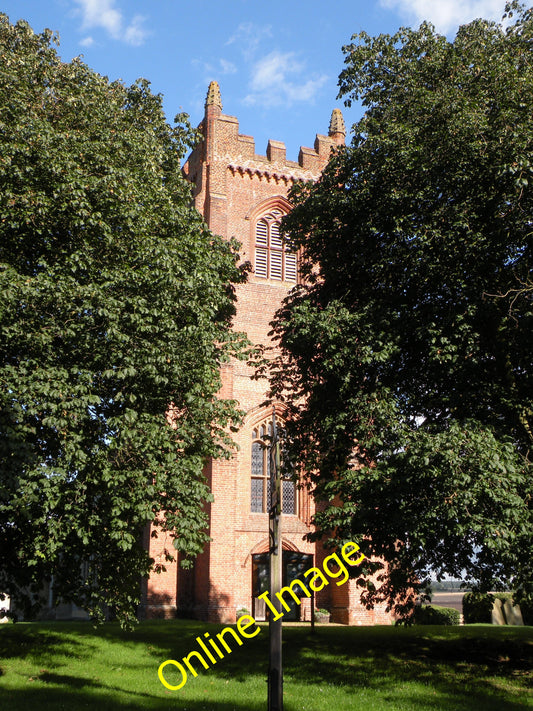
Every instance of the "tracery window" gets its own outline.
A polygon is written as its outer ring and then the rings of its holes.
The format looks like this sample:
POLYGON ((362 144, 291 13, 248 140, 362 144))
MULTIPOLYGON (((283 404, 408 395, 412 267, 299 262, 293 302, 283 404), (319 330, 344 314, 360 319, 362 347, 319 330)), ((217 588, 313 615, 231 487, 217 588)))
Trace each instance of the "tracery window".
POLYGON ((283 214, 280 210, 274 209, 268 214, 262 217, 257 221, 255 229, 255 276, 263 278, 268 278, 283 281, 295 282, 297 277, 297 263, 296 254, 290 251, 280 234, 280 221, 283 214))
MULTIPOLYGON (((272 436, 272 421, 265 421, 253 429, 252 434, 251 465, 251 512, 257 513, 268 512, 271 503, 270 464, 270 444, 272 436)), ((282 514, 295 515, 297 511, 296 482, 289 476, 284 476, 281 483, 282 499, 282 514)))

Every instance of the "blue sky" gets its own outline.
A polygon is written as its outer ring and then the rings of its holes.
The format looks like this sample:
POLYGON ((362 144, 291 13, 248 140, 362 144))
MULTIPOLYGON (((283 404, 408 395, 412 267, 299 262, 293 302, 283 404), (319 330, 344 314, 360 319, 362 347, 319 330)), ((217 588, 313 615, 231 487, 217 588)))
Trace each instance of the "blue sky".
POLYGON ((227 0, 223 2, 212 0, 33 0, 3 0, 0 8, 13 22, 25 18, 37 33, 46 27, 58 31, 60 38, 59 52, 66 62, 81 53, 90 67, 112 79, 121 79, 128 84, 142 76, 151 82, 153 91, 163 94, 167 119, 171 122, 178 111, 186 111, 195 125, 201 121, 208 82, 215 79, 220 82, 224 112, 239 117, 241 133, 255 136, 257 153, 264 154, 268 138, 286 142, 288 158, 296 160, 300 145, 313 146, 315 133, 327 133, 332 108, 342 107, 348 127, 360 117, 358 107, 347 109, 336 99, 338 75, 343 66, 342 46, 349 42, 352 34, 364 30, 370 34, 393 33, 402 25, 418 25, 422 19, 430 19, 439 31, 453 38, 458 25, 478 17, 501 18, 505 0, 341 0, 329 2, 323 0, 227 0))

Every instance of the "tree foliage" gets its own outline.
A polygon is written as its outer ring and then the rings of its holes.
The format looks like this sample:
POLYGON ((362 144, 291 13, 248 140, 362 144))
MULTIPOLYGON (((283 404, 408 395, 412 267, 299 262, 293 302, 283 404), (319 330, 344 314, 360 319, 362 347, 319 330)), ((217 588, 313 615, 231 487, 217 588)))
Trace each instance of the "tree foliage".
POLYGON ((49 30, 37 36, 24 21, 13 26, 0 15, 0 380, 0 592, 9 594, 20 609, 38 605, 38 590, 52 575, 55 594, 101 616, 105 605, 112 605, 123 622, 132 619, 139 596, 140 579, 154 567, 142 545, 143 530, 154 520, 175 536, 175 545, 184 556, 199 553, 206 538, 204 504, 211 497, 202 470, 206 458, 226 454, 229 426, 238 415, 233 402, 218 399, 220 362, 241 352, 244 344, 229 328, 234 309, 233 284, 244 280, 234 246, 210 234, 192 204, 189 186, 181 175, 180 160, 196 138, 183 115, 173 127, 165 122, 160 96, 152 94, 144 79, 129 87, 99 75, 78 59, 62 63, 49 30))
POLYGON ((466 578, 483 589, 509 580, 522 596, 532 592, 531 450, 533 443, 533 330, 532 277, 533 14, 514 4, 505 27, 482 19, 461 27, 452 42, 437 34, 430 24, 373 38, 362 32, 344 49, 346 66, 340 77, 340 94, 349 102, 360 99, 367 112, 354 127, 352 145, 336 152, 318 184, 300 186, 291 194, 295 207, 284 223, 287 236, 301 251, 305 283, 291 293, 276 318, 273 332, 283 352, 270 371, 273 395, 287 401, 290 414, 287 424, 289 458, 307 472, 323 505, 315 517, 319 534, 365 540, 366 552, 389 563, 377 584, 367 583, 363 597, 369 603, 383 598, 392 605, 413 582, 422 587, 431 573, 466 578))

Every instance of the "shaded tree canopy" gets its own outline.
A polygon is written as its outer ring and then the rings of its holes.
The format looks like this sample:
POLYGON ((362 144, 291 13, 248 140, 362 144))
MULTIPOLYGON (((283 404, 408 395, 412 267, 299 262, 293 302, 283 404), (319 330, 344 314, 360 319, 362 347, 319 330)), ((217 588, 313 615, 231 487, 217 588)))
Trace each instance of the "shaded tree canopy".
POLYGON ((340 76, 340 94, 348 103, 360 99, 367 112, 354 127, 352 144, 334 154, 320 182, 293 189, 294 209, 283 222, 287 237, 300 251, 305 283, 289 294, 272 327, 282 354, 270 370, 273 396, 286 400, 290 413, 286 425, 289 459, 306 471, 323 506, 314 518, 320 534, 334 538, 365 539, 366 552, 389 563, 377 583, 368 583, 362 599, 395 603, 414 580, 422 588, 431 574, 464 577, 481 588, 510 583, 522 597, 532 593, 532 557, 533 333, 532 284, 533 12, 513 3, 505 26, 480 19, 460 28, 453 42, 438 34, 430 24, 373 38, 362 32, 344 49, 346 66, 340 76))
POLYGON ((153 95, 144 79, 129 87, 96 74, 79 59, 63 63, 54 48, 52 32, 35 35, 25 21, 12 25, 0 15, 0 45, 0 592, 9 594, 18 608, 30 610, 44 581, 53 578, 54 593, 99 615, 110 604, 124 623, 132 619, 139 599, 140 579, 154 567, 142 545, 143 530, 155 519, 175 536, 175 545, 184 556, 198 554, 206 540, 204 503, 211 497, 202 471, 206 458, 227 454, 230 428, 238 413, 233 402, 218 398, 220 362, 243 351, 244 341, 230 330, 234 307, 233 285, 246 277, 237 264, 236 246, 211 234, 192 205, 190 187, 181 175, 180 160, 197 138, 183 115, 173 127, 166 123, 160 95, 153 95))

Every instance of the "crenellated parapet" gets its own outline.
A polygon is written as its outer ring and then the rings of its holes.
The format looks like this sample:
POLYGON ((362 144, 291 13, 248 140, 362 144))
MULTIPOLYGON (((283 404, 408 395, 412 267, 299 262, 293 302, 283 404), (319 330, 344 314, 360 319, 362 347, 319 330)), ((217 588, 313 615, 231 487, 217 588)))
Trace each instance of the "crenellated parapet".
POLYGON ((204 118, 199 127, 204 137, 203 141, 190 155, 184 167, 184 175, 195 184, 195 198, 197 207, 207 217, 211 227, 220 234, 225 235, 224 225, 217 217, 217 203, 226 198, 228 193, 228 180, 237 178, 271 183, 282 186, 285 193, 297 181, 316 181, 329 160, 332 150, 345 143, 345 130, 341 110, 335 109, 332 114, 328 135, 317 134, 313 148, 301 147, 297 161, 287 160, 285 143, 275 140, 269 140, 264 155, 256 153, 254 137, 239 133, 239 122, 236 117, 222 113, 222 101, 218 82, 211 82, 206 97, 204 118))

